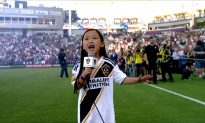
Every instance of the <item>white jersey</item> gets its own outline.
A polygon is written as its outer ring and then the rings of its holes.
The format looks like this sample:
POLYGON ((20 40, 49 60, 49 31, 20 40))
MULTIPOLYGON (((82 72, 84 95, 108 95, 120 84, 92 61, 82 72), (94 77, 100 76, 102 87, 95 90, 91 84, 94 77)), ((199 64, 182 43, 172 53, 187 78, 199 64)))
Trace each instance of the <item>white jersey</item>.
MULTIPOLYGON (((114 109, 113 94, 113 90, 114 82, 119 83, 117 84, 122 84, 122 83, 126 76, 112 61, 108 58, 101 57, 96 63, 96 67, 91 74, 89 83, 85 85, 87 87, 84 87, 79 90, 78 109, 78 123, 103 123, 103 121, 106 123, 115 123, 115 114, 114 109)), ((75 79, 77 76, 79 72, 80 68, 80 63, 77 63, 74 67, 72 71, 72 81, 73 85, 75 83, 75 79)))

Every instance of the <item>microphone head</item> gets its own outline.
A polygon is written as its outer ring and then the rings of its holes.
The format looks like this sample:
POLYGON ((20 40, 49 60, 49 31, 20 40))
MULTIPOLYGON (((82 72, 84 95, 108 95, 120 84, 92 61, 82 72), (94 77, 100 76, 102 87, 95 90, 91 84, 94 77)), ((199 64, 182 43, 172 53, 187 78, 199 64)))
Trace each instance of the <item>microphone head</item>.
POLYGON ((89 50, 88 55, 88 57, 95 57, 95 53, 94 52, 90 52, 89 50))
POLYGON ((87 68, 91 67, 89 68, 94 68, 96 63, 95 56, 94 52, 88 52, 88 56, 83 58, 85 59, 84 60, 83 67, 89 67, 87 68))

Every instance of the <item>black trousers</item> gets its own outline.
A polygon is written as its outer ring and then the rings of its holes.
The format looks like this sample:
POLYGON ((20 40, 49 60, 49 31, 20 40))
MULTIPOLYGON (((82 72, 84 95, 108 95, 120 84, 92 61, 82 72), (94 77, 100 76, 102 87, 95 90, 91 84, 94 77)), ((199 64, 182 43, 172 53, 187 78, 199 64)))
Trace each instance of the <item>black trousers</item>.
POLYGON ((166 75, 164 74, 168 73, 170 81, 171 80, 173 80, 173 78, 171 70, 170 63, 161 63, 161 68, 162 76, 162 80, 165 80, 163 81, 167 80, 166 75))
POLYGON ((153 62, 149 61, 149 65, 147 66, 148 74, 153 75, 153 82, 156 83, 157 81, 157 64, 153 62))
POLYGON ((172 60, 173 70, 174 73, 179 73, 180 72, 179 69, 179 60, 172 60))
POLYGON ((194 72, 192 70, 188 69, 184 69, 182 74, 182 78, 183 80, 188 79, 189 79, 190 75, 194 72))
POLYGON ((66 77, 70 77, 68 75, 67 65, 65 64, 61 64, 61 70, 60 77, 62 78, 65 72, 66 77))

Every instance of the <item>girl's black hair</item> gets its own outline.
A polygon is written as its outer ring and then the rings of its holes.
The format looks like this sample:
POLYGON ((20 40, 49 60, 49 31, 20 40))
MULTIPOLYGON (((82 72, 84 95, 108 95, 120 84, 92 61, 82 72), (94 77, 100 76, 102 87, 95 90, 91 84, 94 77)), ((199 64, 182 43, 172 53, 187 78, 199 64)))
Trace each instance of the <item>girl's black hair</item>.
MULTIPOLYGON (((90 29, 86 30, 82 36, 82 42, 80 43, 82 43, 81 47, 81 51, 80 64, 80 69, 78 74, 76 80, 74 87, 74 93, 76 93, 77 89, 77 81, 82 73, 83 69, 84 56, 85 58, 88 54, 83 48, 83 42, 84 36, 87 32, 92 31, 96 31, 98 34, 101 40, 101 42, 103 42, 104 43, 104 47, 101 47, 100 50, 99 54, 100 53, 99 55, 104 57, 107 58, 108 58, 105 47, 105 43, 104 40, 103 36, 99 30, 95 29, 90 29)), ((89 78, 86 79, 86 85, 89 81, 89 78)))

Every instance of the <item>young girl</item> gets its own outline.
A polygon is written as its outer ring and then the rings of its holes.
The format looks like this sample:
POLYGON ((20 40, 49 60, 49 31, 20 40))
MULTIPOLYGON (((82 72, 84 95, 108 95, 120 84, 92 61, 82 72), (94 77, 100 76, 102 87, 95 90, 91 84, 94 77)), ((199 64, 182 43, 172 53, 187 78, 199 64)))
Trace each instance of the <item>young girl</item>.
POLYGON ((94 29, 89 29, 83 34, 82 41, 81 54, 81 58, 80 62, 75 65, 72 71, 72 83, 74 86, 75 91, 79 91, 78 108, 78 123, 100 123, 98 122, 107 123, 115 123, 115 116, 114 109, 113 94, 114 82, 121 84, 130 84, 139 83, 147 80, 152 77, 149 75, 142 76, 137 78, 127 77, 117 66, 111 59, 109 59, 106 53, 104 40, 102 34, 98 30, 94 29), (95 68, 83 68, 84 57, 88 56, 88 52, 94 52, 97 60, 95 68))

